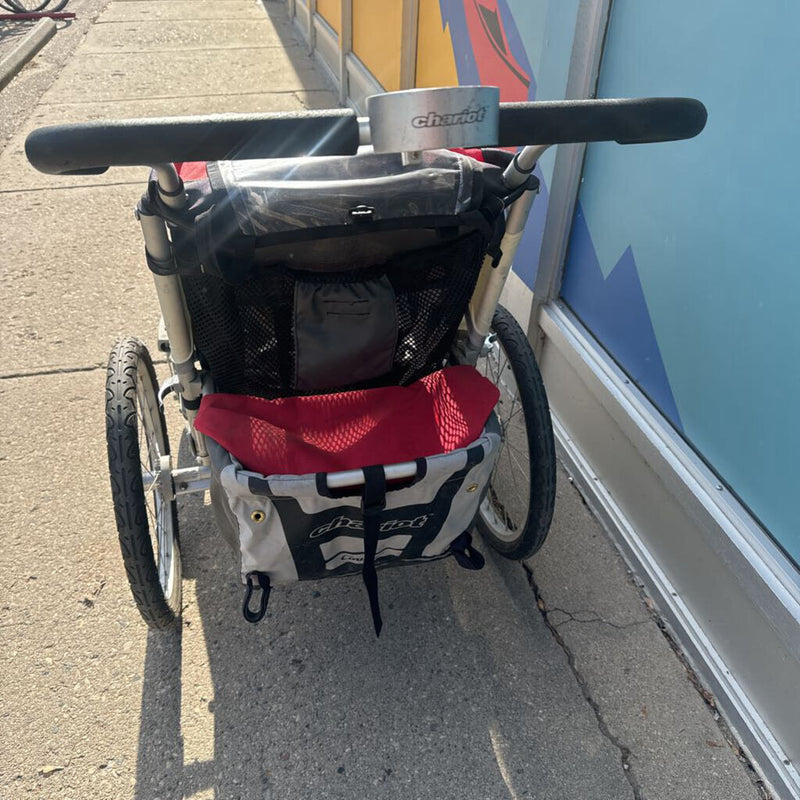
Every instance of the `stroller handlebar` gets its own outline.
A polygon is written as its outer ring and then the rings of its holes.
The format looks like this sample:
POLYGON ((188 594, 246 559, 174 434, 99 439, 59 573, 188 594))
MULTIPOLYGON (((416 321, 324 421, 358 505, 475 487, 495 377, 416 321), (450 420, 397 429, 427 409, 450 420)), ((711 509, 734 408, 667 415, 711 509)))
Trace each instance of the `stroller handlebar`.
POLYGON ((25 148, 28 159, 37 170, 51 174, 101 174, 113 166, 136 166, 191 161, 209 161, 321 155, 350 155, 356 153, 359 143, 358 120, 351 109, 334 110, 256 114, 237 114, 103 121, 51 126, 35 130, 26 139, 25 148))
POLYGON ((579 100, 542 102, 500 103, 499 142, 501 146, 544 145, 606 141, 614 141, 620 144, 639 144, 672 141, 691 138, 699 134, 705 126, 707 115, 706 107, 699 100, 679 97, 579 100))
MULTIPOLYGON (((237 114, 92 122, 51 126, 32 131, 25 144, 27 158, 36 169, 47 174, 100 174, 113 166, 155 165, 174 162, 319 156, 354 155, 360 144, 368 144, 368 129, 350 108, 289 113, 237 114)), ((688 98, 643 98, 511 103, 500 103, 497 142, 474 142, 474 146, 552 145, 562 143, 613 141, 623 144, 671 141, 693 137, 703 130, 707 111, 700 101, 688 98)))

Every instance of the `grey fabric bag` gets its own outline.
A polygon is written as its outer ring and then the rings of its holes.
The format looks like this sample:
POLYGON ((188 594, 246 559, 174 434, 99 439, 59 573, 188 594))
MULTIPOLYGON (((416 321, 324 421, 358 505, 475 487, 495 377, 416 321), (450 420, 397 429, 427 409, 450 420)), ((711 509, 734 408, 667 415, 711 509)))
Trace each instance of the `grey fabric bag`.
MULTIPOLYGON (((380 508, 371 510, 368 485, 339 492, 329 492, 325 474, 265 476, 245 469, 233 456, 211 439, 207 440, 212 461, 211 499, 220 529, 236 554, 243 583, 247 586, 244 611, 247 621, 257 621, 263 616, 270 587, 299 581, 351 574, 363 574, 370 596, 377 632, 380 628, 380 616, 377 610, 377 586, 370 590, 369 571, 411 562, 431 561, 454 555, 462 565, 476 569, 482 567, 482 557, 471 546, 469 533, 489 482, 501 440, 496 417, 492 414, 481 436, 466 448, 417 460, 417 478, 396 488, 385 483, 377 489, 380 508), (262 613, 249 611, 250 597, 258 587, 262 589, 262 613), (374 533, 370 557, 370 528, 374 533)), ((367 471, 382 471, 382 467, 368 467, 367 471)))

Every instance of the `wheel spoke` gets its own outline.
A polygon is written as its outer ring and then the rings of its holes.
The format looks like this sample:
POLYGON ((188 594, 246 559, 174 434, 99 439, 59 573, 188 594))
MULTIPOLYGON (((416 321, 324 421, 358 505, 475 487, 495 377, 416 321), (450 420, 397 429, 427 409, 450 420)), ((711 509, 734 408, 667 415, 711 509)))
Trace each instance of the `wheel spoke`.
POLYGON ((509 416, 506 421, 506 423, 510 423, 513 418, 518 416, 522 411, 522 408, 520 404, 520 407, 515 411, 511 414, 509 416))
POLYGON ((518 393, 515 393, 512 399, 511 408, 508 417, 506 418, 504 427, 507 428, 510 421, 515 415, 514 408, 517 402, 518 398, 518 393))
POLYGON ((525 451, 507 441, 505 445, 515 453, 521 457, 523 463, 527 463, 529 460, 529 452, 527 452, 527 447, 525 451))
POLYGON ((509 461, 514 463, 517 467, 519 472, 526 472, 526 467, 521 462, 514 457, 513 452, 514 452, 511 448, 507 448, 506 452, 508 455, 509 461))
POLYGON ((156 473, 156 474, 152 476, 152 479, 149 485, 144 488, 144 494, 145 498, 147 498, 155 493, 158 485, 160 482, 160 473, 156 473))
POLYGON ((171 565, 171 556, 172 558, 170 532, 165 524, 165 503, 161 502, 158 505, 158 559, 159 577, 162 587, 166 593, 168 590, 169 573, 171 565))
POLYGON ((501 438, 501 442, 497 454, 490 478, 490 484, 494 484, 494 479, 498 469, 500 462, 505 446, 506 442, 505 438, 501 438))
POLYGON ((150 395, 145 392, 140 376, 137 382, 137 411, 140 427, 140 462, 144 472, 153 476, 150 482, 145 488, 144 498, 151 527, 151 539, 153 543, 159 582, 166 596, 171 592, 170 580, 172 555, 172 528, 167 523, 166 503, 160 493, 160 469, 161 451, 156 433, 160 428, 160 417, 150 395), (149 463, 145 465, 141 460, 144 453, 149 463))
POLYGON ((511 477, 512 481, 517 492, 518 497, 519 487, 517 482, 516 471, 514 468, 514 464, 512 461, 511 452, 509 448, 506 448, 505 452, 507 456, 508 460, 511 477))
POLYGON ((146 502, 145 504, 148 514, 154 525, 157 521, 154 515, 155 513, 154 507, 157 499, 153 494, 149 497, 152 502, 146 502))
POLYGON ((143 456, 145 456, 149 462, 149 450, 146 445, 146 432, 145 424, 140 405, 137 401, 138 435, 139 459, 144 471, 152 469, 152 464, 145 464, 143 460, 143 456))

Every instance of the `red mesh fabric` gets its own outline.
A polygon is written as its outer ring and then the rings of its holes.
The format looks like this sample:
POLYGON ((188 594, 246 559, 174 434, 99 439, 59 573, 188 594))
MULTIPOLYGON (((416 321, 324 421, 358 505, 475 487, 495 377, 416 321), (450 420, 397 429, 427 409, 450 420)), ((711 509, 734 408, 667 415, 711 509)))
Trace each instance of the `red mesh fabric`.
POLYGON ((470 366, 455 366, 433 373, 406 387, 387 387, 325 395, 283 398, 274 400, 221 393, 204 396, 195 423, 196 427, 228 450, 248 469, 264 474, 300 474, 346 470, 369 465, 399 463, 454 450, 468 445, 478 437, 499 397, 497 388, 470 366))

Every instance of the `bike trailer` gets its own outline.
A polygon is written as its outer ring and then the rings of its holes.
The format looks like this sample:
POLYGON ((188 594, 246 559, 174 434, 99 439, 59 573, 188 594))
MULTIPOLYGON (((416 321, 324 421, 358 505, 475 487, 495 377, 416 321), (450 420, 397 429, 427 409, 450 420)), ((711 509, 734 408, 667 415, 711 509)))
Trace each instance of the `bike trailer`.
POLYGON ((156 213, 168 221, 176 253, 168 263, 147 259, 156 274, 180 274, 198 356, 209 375, 194 425, 206 436, 211 463, 211 497, 219 527, 235 551, 246 590, 243 615, 253 623, 263 617, 272 585, 361 572, 368 591, 376 632, 380 631, 376 569, 455 556, 466 568, 480 568, 484 560, 472 547, 469 533, 484 495, 500 443, 499 427, 492 413, 499 391, 471 366, 451 366, 458 329, 487 254, 496 259, 503 230, 505 199, 500 167, 444 149, 423 153, 421 163, 405 166, 399 154, 182 165, 189 208, 176 214, 161 200, 153 182, 139 213, 156 213), (351 485, 339 485, 349 471, 351 485))
POLYGON ((499 302, 539 183, 533 174, 540 156, 553 144, 603 141, 636 144, 693 138, 705 127, 706 109, 691 97, 501 103, 498 87, 462 86, 410 90, 367 97, 365 118, 351 109, 90 122, 47 127, 30 133, 25 146, 30 162, 45 174, 101 174, 110 167, 149 164, 153 174, 137 211, 162 316, 159 348, 167 354, 172 375, 159 389, 151 357, 140 339, 121 338, 110 355, 106 388, 106 431, 112 494, 122 555, 138 609, 151 628, 168 628, 181 614, 181 570, 177 506, 178 495, 209 490, 220 529, 233 548, 245 590, 244 616, 253 622, 264 615, 271 586, 298 580, 362 573, 378 632, 377 569, 453 556, 467 568, 483 564, 468 537, 474 522, 488 545, 507 559, 526 559, 544 543, 552 517, 555 493, 555 448, 546 392, 526 332, 499 302), (170 391, 177 395, 195 460, 191 467, 172 461, 162 404, 170 391))

